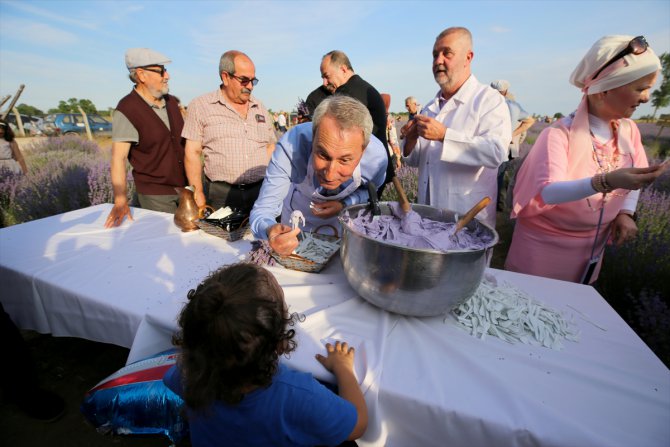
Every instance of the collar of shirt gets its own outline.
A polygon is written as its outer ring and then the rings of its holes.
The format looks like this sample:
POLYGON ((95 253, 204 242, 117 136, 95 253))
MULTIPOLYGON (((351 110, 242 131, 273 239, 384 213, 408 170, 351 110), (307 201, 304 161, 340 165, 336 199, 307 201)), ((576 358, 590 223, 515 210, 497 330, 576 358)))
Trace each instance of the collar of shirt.
MULTIPOLYGON (((215 91, 211 103, 219 102, 223 105, 232 110, 234 110, 231 105, 231 104, 222 93, 221 88, 224 86, 221 84, 219 88, 215 91)), ((250 95, 249 100, 249 110, 258 107, 258 103, 253 95, 250 95)))
POLYGON ((439 112, 445 104, 452 100, 458 103, 466 103, 472 100, 478 81, 472 73, 469 78, 465 82, 453 96, 448 100, 443 98, 441 90, 438 91, 434 99, 427 107, 435 113, 439 112))

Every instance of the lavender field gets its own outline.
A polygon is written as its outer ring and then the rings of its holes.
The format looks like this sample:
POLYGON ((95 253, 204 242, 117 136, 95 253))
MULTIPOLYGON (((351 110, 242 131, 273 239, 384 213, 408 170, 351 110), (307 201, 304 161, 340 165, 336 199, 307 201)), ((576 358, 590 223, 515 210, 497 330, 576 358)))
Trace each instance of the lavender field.
MULTIPOLYGON (((638 234, 636 239, 619 247, 611 246, 607 248, 604 262, 597 289, 661 359, 666 365, 670 366, 670 203, 670 171, 641 192, 638 208, 638 234)), ((106 202, 111 203, 113 198, 109 169, 110 149, 74 136, 37 139, 24 153, 30 171, 28 176, 15 176, 6 171, 0 172, 0 228, 106 202)), ((670 156, 670 129, 665 129, 658 139, 658 127, 651 123, 640 123, 639 128, 651 164, 670 156)), ((512 225, 506 214, 499 213, 497 228, 502 241, 493 253, 502 258, 493 266, 500 267, 511 237, 512 225)), ((417 180, 416 169, 404 167, 399 170, 398 175, 411 201, 416 201, 417 180)), ((530 149, 540 132, 550 124, 537 123, 529 130, 524 149, 530 149)), ((396 200, 394 188, 386 188, 382 200, 396 200)), ((132 178, 129 174, 129 198, 134 195, 132 178)))

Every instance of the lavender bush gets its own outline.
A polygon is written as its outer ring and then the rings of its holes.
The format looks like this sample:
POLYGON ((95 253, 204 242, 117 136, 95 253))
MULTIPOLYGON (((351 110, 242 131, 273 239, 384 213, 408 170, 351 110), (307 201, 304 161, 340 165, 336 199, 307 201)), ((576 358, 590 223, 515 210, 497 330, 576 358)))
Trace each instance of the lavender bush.
MULTIPOLYGON (((606 299, 660 358, 666 365, 670 366, 670 267, 670 172, 666 172, 649 187, 641 191, 638 203, 638 233, 636 238, 618 247, 613 245, 607 247, 598 284, 599 290, 606 299)), ((654 163, 659 160, 649 160, 654 163)))
MULTIPOLYGON (((396 174, 407 195, 408 199, 411 203, 415 203, 417 201, 418 179, 418 170, 419 169, 403 165, 400 169, 397 170, 396 174)), ((380 200, 383 201, 399 201, 399 195, 395 188, 391 183, 385 189, 380 200)))
MULTIPOLYGON (((43 139, 36 143, 25 152, 24 156, 29 167, 29 176, 14 176, 3 173, 0 182, 0 211, 2 215, 2 226, 7 226, 53 215, 101 203, 112 202, 113 198, 109 173, 109 154, 101 150, 96 143, 73 136, 66 136, 43 139)), ((130 181, 129 195, 133 194, 132 181, 130 181)))

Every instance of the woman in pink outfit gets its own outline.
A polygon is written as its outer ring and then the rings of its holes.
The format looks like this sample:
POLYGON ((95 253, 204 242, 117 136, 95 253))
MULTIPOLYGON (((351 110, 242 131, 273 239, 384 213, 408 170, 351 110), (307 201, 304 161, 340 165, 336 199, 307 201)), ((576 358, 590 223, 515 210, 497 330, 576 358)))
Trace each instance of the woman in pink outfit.
POLYGON ((582 90, 584 95, 576 112, 544 130, 517 173, 511 217, 517 219, 511 245, 505 266, 507 270, 562 280, 592 284, 597 278, 605 245, 608 239, 618 244, 635 236, 637 229, 634 217, 640 188, 653 182, 670 164, 666 163, 649 167, 637 126, 630 118, 639 104, 647 102, 661 66, 659 60, 642 36, 606 36, 597 41, 587 53, 571 75, 570 82, 582 90))

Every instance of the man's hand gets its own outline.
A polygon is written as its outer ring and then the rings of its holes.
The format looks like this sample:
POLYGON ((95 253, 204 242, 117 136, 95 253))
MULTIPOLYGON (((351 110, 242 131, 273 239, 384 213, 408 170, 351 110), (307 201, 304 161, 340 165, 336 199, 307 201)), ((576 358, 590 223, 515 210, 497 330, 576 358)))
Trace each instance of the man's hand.
POLYGON ((313 203, 310 207, 312 214, 320 218, 325 219, 330 218, 337 215, 344 207, 343 203, 336 201, 328 201, 326 202, 313 203))
POLYGON ((121 225, 125 217, 127 216, 129 220, 133 220, 127 201, 121 203, 115 204, 108 216, 105 222, 105 228, 117 227, 121 225))
POLYGON ((206 204, 206 199, 204 193, 201 189, 196 189, 195 193, 194 194, 194 199, 198 208, 203 208, 206 204))
POLYGON ((425 138, 423 139, 438 141, 443 141, 447 128, 441 123, 433 118, 422 115, 416 115, 414 119, 416 125, 418 136, 425 138))
POLYGON ((267 230, 269 245, 275 252, 283 256, 289 255, 298 247, 299 243, 297 236, 300 232, 299 227, 294 230, 289 226, 281 224, 275 224, 267 230))

